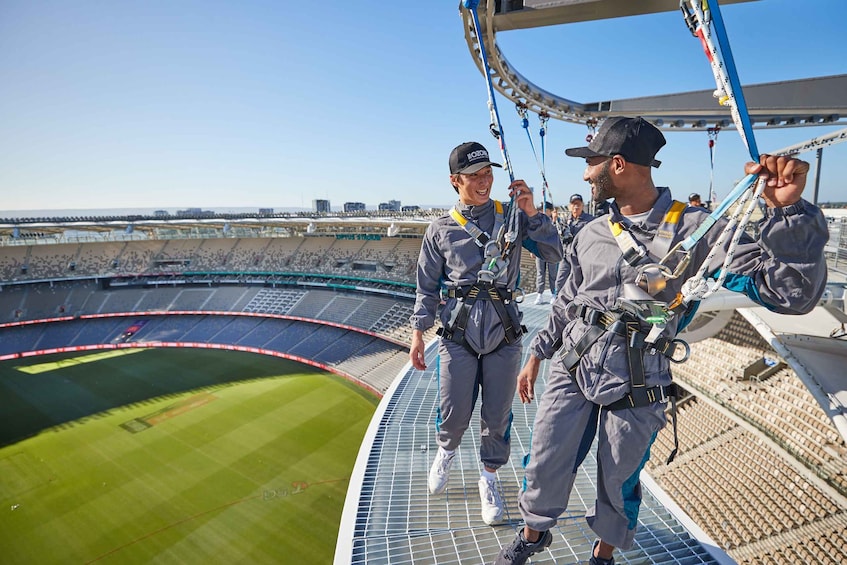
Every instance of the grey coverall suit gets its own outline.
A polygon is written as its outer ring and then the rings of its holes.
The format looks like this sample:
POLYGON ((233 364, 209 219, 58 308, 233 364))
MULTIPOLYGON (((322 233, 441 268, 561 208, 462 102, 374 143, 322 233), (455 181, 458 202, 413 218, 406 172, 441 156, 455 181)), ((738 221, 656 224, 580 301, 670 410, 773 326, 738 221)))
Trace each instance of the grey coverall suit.
MULTIPOLYGON (((630 380, 626 338, 608 330, 582 355, 571 375, 556 351, 569 352, 591 326, 577 313, 581 304, 600 311, 610 311, 621 294, 623 283, 633 282, 636 270, 624 261, 605 217, 586 225, 574 240, 568 255, 573 271, 552 306, 547 324, 531 342, 531 353, 539 358, 553 358, 547 387, 540 400, 534 424, 530 461, 526 469, 526 488, 520 495, 519 508, 529 528, 541 531, 551 528, 566 509, 577 471, 597 434, 597 499, 585 518, 598 537, 617 548, 628 549, 633 545, 641 499, 639 474, 649 457, 649 451, 658 431, 666 424, 663 401, 639 407, 610 410, 600 408, 621 399, 629 392, 630 380)), ((761 222, 758 242, 744 235, 736 251, 724 286, 747 295, 776 313, 803 314, 814 309, 826 285, 827 269, 822 250, 829 237, 825 220, 818 208, 803 200, 785 208, 767 209, 761 222)), ((723 228, 723 219, 692 249, 692 260, 682 277, 668 281, 667 288, 655 297, 669 304, 685 281, 696 273, 723 228)), ((630 232, 651 251, 649 243, 672 202, 669 189, 660 187, 658 199, 646 220, 632 226, 630 232)), ((644 354, 642 358, 647 387, 671 383, 669 360, 663 354, 644 354)), ((673 239, 674 244, 691 234, 709 214, 705 209, 688 207, 683 213, 673 239)), ((721 252, 709 267, 708 275, 715 278, 726 254, 721 252)), ((670 321, 664 334, 675 337, 681 315, 670 321)), ((624 220, 614 203, 610 215, 616 221, 624 220)), ((662 259, 650 252, 652 263, 662 259)))
MULTIPOLYGON (((519 337, 510 343, 506 343, 503 323, 490 300, 476 300, 470 308, 463 344, 442 337, 440 344, 439 404, 436 439, 438 445, 452 451, 458 446, 471 418, 478 392, 482 389, 480 459, 485 466, 495 470, 507 462, 510 454, 511 405, 516 389, 516 377, 520 368, 522 348, 519 337)), ((483 264, 483 249, 448 213, 431 222, 425 234, 418 261, 416 301, 410 321, 413 329, 424 331, 433 326, 441 295, 442 284, 449 289, 468 289, 477 282, 478 274, 483 264)), ((559 237, 549 218, 542 213, 529 218, 520 210, 517 243, 511 253, 506 271, 494 284, 510 292, 517 288, 520 270, 521 242, 530 250, 549 261, 559 261, 562 255, 559 237)), ((457 211, 491 236, 495 221, 495 207, 493 199, 478 207, 456 203, 457 211)), ((459 298, 453 297, 447 299, 439 314, 442 327, 449 328, 451 314, 457 306, 459 298)), ((522 314, 513 300, 507 300, 505 307, 519 335, 522 314)))
POLYGON ((555 284, 555 289, 562 289, 572 269, 568 260, 568 252, 575 236, 586 224, 594 219, 593 215, 583 212, 579 217, 575 218, 570 214, 565 222, 561 232, 563 247, 563 257, 558 266, 557 274, 555 284))

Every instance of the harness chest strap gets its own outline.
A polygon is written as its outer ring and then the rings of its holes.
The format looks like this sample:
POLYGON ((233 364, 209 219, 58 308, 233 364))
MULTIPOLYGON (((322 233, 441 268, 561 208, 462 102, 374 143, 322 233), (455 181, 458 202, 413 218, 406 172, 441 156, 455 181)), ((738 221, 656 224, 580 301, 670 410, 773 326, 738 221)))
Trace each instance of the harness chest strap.
MULTIPOLYGON (((472 221, 462 215, 455 206, 449 212, 454 221, 466 231, 475 241, 479 247, 484 248, 487 243, 491 240, 491 235, 484 231, 472 221)), ((505 220, 503 204, 499 201, 494 199, 495 211, 495 221, 493 229, 493 233, 498 234, 505 220)))
MULTIPOLYGON (((674 200, 665 214, 662 222, 658 227, 655 236, 650 244, 650 251, 660 259, 666 256, 671 247, 681 217, 686 205, 682 202, 674 200)), ((629 265, 635 266, 648 254, 647 249, 633 237, 629 230, 620 222, 613 221, 610 215, 608 220, 611 232, 625 259, 629 265)))

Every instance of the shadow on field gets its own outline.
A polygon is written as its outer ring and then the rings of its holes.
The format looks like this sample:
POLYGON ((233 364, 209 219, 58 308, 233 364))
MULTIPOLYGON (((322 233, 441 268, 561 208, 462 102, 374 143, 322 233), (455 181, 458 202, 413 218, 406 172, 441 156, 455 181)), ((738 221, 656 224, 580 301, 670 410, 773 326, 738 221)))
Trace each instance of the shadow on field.
POLYGON ((0 447, 11 444, 49 429, 60 430, 109 415, 113 409, 130 405, 147 404, 191 390, 225 386, 257 379, 289 374, 320 373, 318 369, 283 359, 242 352, 189 349, 145 349, 130 355, 97 358, 82 354, 60 354, 0 362, 0 447))

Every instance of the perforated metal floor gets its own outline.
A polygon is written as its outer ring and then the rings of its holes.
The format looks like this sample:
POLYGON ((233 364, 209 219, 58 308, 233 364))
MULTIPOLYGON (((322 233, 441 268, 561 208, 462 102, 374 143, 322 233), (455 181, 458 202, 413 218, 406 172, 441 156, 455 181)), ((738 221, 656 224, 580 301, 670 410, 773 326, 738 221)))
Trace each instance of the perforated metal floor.
MULTIPOLYGON (((383 399, 365 438, 350 484, 340 529, 335 559, 335 564, 492 563, 502 545, 508 544, 522 525, 516 499, 523 480, 522 458, 529 450, 530 432, 537 404, 523 405, 516 396, 513 407, 512 450, 510 462, 497 473, 507 514, 505 524, 494 527, 482 523, 477 483, 480 475, 478 407, 454 461, 447 491, 441 495, 428 495, 427 476, 435 452, 434 423, 437 393, 436 367, 437 343, 430 344, 426 351, 428 370, 416 371, 408 364, 383 399)), ((668 564, 733 563, 730 559, 671 503, 647 476, 643 475, 644 497, 635 544, 631 550, 615 552, 617 564, 668 564)), ((566 514, 560 518, 550 549, 535 556, 531 563, 587 563, 595 535, 585 523, 584 512, 594 501, 595 458, 592 452, 579 472, 566 514)), ((531 305, 529 298, 522 307, 525 323, 532 335, 545 323, 550 305, 531 305)), ((535 387, 537 399, 546 385, 546 364, 535 387)))

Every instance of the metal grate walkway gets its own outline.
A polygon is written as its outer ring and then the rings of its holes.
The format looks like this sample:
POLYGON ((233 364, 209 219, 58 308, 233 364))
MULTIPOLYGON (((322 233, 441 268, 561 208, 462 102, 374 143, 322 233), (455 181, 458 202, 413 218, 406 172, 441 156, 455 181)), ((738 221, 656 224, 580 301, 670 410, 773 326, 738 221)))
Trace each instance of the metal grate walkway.
MULTIPOLYGON (((481 521, 477 481, 480 476, 478 406, 454 461, 447 491, 441 495, 428 495, 427 476, 435 451, 434 424, 437 393, 436 367, 437 345, 434 341, 427 349, 427 370, 421 373, 407 365, 384 396, 362 446, 351 481, 341 523, 335 559, 335 564, 492 563, 502 545, 509 543, 522 525, 516 499, 523 480, 522 459, 529 449, 530 433, 537 403, 522 405, 516 395, 513 407, 512 456, 498 474, 506 512, 506 523, 491 528, 481 521)), ((643 476, 644 496, 634 548, 626 552, 616 551, 617 564, 669 564, 732 563, 731 559, 711 542, 657 489, 649 477, 643 476)), ((595 458, 592 452, 579 472, 567 513, 560 518, 550 549, 535 556, 534 563, 587 563, 595 536, 584 520, 585 509, 594 503, 595 458)), ((534 306, 524 302, 524 322, 532 334, 545 323, 550 305, 534 306)), ((536 387, 536 399, 546 387, 546 366, 542 367, 536 387)))

